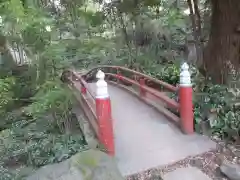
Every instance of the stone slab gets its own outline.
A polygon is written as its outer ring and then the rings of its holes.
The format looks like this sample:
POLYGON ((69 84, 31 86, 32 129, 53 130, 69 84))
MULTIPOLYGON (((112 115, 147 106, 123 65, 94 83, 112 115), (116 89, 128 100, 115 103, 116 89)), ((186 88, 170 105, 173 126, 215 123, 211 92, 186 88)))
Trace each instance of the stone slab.
POLYGON ((163 180, 180 180, 178 179, 185 180, 213 180, 205 174, 200 170, 194 167, 188 167, 186 168, 179 168, 172 172, 168 173, 167 174, 163 176, 163 180))

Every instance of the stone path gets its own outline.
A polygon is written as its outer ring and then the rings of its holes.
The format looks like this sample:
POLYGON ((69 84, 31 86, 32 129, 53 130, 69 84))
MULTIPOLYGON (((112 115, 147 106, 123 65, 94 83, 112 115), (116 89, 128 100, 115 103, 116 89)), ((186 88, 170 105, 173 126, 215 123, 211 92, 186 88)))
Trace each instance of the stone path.
MULTIPOLYGON (((140 172, 149 169, 173 163, 189 156, 194 156, 205 152, 215 148, 216 144, 207 138, 196 134, 190 136, 182 134, 179 129, 169 122, 166 118, 153 108, 147 105, 129 93, 122 89, 109 85, 109 92, 111 100, 115 140, 116 154, 117 163, 121 173, 125 176, 140 172)), ((94 96, 95 83, 90 83, 89 86, 94 96)))
POLYGON ((210 178, 200 170, 194 167, 188 167, 184 168, 179 168, 172 172, 166 174, 163 178, 165 180, 179 180, 177 179, 186 180, 211 180, 211 178, 210 178))

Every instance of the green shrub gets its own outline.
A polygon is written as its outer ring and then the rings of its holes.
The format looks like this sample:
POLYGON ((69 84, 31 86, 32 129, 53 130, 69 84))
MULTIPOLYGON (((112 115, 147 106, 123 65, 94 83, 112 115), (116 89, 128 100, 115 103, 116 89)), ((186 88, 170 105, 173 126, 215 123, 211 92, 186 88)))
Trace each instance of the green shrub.
POLYGON ((168 83, 173 85, 177 85, 179 82, 180 74, 180 70, 178 66, 174 64, 167 64, 164 66, 158 66, 153 68, 147 69, 143 72, 151 76, 168 83))
POLYGON ((239 137, 240 131, 240 105, 239 107, 240 99, 240 90, 236 88, 228 88, 224 86, 209 84, 204 86, 204 87, 194 94, 195 98, 194 99, 194 107, 195 123, 197 130, 199 125, 202 121, 206 121, 209 125, 209 131, 214 134, 216 134, 222 138, 235 140, 239 137))
POLYGON ((33 169, 48 164, 60 162, 70 157, 78 152, 86 149, 84 138, 79 134, 73 134, 69 135, 63 134, 59 134, 58 129, 55 128, 54 124, 50 123, 49 118, 51 117, 47 117, 35 120, 33 119, 23 119, 13 124, 11 129, 7 129, 0 132, 0 138, 2 145, 0 151, 0 166, 1 178, 15 177, 17 173, 10 171, 12 162, 25 167, 32 167, 33 169))
POLYGON ((1 114, 6 112, 12 104, 14 100, 13 97, 14 95, 12 90, 13 88, 14 83, 15 85, 15 79, 13 78, 6 78, 4 79, 0 79, 0 112, 1 114))
POLYGON ((43 115, 50 112, 63 112, 68 111, 72 103, 73 98, 71 93, 68 89, 60 80, 55 80, 57 81, 48 81, 38 88, 38 90, 34 97, 32 97, 33 103, 28 106, 25 110, 27 113, 35 117, 43 115))
MULTIPOLYGON (((217 135, 224 139, 238 140, 240 133, 240 89, 236 88, 228 88, 227 86, 219 85, 215 85, 211 83, 207 83, 195 67, 191 67, 192 82, 194 91, 193 95, 194 113, 195 126, 195 130, 199 132, 203 132, 203 128, 202 124, 204 123, 206 127, 208 132, 211 134, 217 135)), ((145 71, 150 75, 156 78, 164 81, 170 84, 175 85, 179 83, 180 76, 180 69, 175 65, 166 65, 165 67, 153 70, 145 71)), ((171 93, 170 98, 176 99, 177 93, 171 93)))

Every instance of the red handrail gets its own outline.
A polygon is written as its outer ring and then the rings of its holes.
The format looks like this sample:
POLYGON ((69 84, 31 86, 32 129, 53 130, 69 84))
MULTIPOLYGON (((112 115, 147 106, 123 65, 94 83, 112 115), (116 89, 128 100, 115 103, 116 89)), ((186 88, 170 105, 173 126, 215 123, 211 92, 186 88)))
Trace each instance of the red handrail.
MULTIPOLYGON (((176 87, 167 83, 144 74, 124 67, 118 66, 109 66, 103 65, 105 66, 99 66, 92 69, 84 74, 80 74, 73 70, 69 70, 75 79, 75 83, 72 83, 72 85, 81 87, 82 92, 82 96, 88 106, 94 115, 97 121, 96 108, 93 112, 93 104, 89 104, 89 98, 86 98, 88 94, 94 101, 94 105, 96 105, 95 101, 95 97, 89 88, 88 84, 89 80, 91 81, 94 77, 97 69, 102 69, 107 77, 114 77, 111 79, 106 79, 109 81, 119 86, 120 87, 124 88, 140 98, 142 100, 149 104, 154 106, 165 115, 178 124, 185 120, 182 117, 182 112, 180 118, 169 110, 168 110, 163 107, 159 106, 158 101, 153 100, 150 96, 146 94, 151 95, 161 100, 160 105, 161 105, 163 100, 167 106, 178 111, 179 113, 180 108, 180 104, 166 95, 161 91, 162 87, 172 92, 178 92, 178 87, 176 87), (155 84, 160 85, 161 89, 157 88, 153 88, 147 83, 145 83, 149 81, 155 84), (128 87, 128 85, 132 85, 136 86, 140 89, 140 93, 136 93, 136 90, 128 87), (88 79, 89 76, 91 79, 88 79)), ((181 87, 179 92, 183 92, 182 87, 181 87)), ((188 123, 190 128, 191 123, 188 123)), ((186 99, 185 97, 180 99, 186 99)), ((189 103, 191 100, 189 98, 189 103)), ((187 118, 190 119, 192 118, 187 118)), ((190 121, 192 120, 187 120, 190 121)))
MULTIPOLYGON (((72 75, 76 78, 76 80, 81 83, 77 83, 82 86, 80 90, 82 97, 83 98, 94 115, 94 117, 88 116, 87 116, 93 128, 97 127, 94 129, 98 138, 100 142, 104 144, 107 150, 109 155, 115 155, 114 139, 112 122, 111 105, 109 95, 108 98, 102 98, 101 96, 97 97, 94 97, 90 90, 86 81, 84 78, 84 75, 80 75, 76 72, 72 71, 72 75), (88 102, 89 100, 85 98, 89 94, 85 93, 88 91, 90 95, 94 100, 94 107, 93 105, 91 106, 88 102), (93 111, 93 106, 95 111, 93 111)), ((86 116, 88 112, 85 108, 85 111, 86 116)), ((102 88, 99 85, 98 88, 102 88)), ((84 105, 83 108, 84 110, 84 105)))
MULTIPOLYGON (((179 109, 179 104, 175 101, 171 99, 165 95, 164 95, 159 92, 155 91, 154 89, 150 88, 145 85, 144 86, 126 77, 121 76, 120 79, 126 81, 139 87, 156 97, 162 100, 167 103, 173 108, 179 109)), ((110 73, 104 73, 107 75, 117 78, 119 78, 118 75, 110 73)))
POLYGON ((116 70, 116 74, 110 73, 109 71, 105 71, 105 74, 108 76, 114 77, 115 78, 137 86, 144 91, 147 92, 163 101, 169 105, 172 108, 179 110, 179 103, 178 103, 174 100, 168 97, 162 93, 152 88, 147 86, 146 84, 142 84, 142 83, 124 76, 123 74, 119 74, 119 70, 120 70, 131 73, 135 76, 135 80, 137 75, 140 79, 143 78, 146 80, 144 81, 148 80, 153 82, 161 86, 162 86, 172 92, 176 92, 178 89, 178 88, 174 86, 160 80, 158 80, 154 78, 139 72, 129 69, 125 67, 117 66, 107 66, 103 65, 105 66, 99 66, 92 69, 87 73, 84 75, 82 76, 86 77, 94 71, 95 71, 98 69, 111 69, 116 70))
MULTIPOLYGON (((180 121, 179 117, 173 113, 171 111, 164 108, 156 107, 156 102, 149 99, 151 101, 145 101, 149 98, 146 96, 146 93, 150 94, 160 100, 166 103, 167 107, 168 107, 175 110, 175 112, 179 112, 180 108, 178 107, 180 107, 179 103, 169 97, 162 92, 158 89, 153 88, 149 86, 146 82, 149 81, 161 86, 171 92, 176 92, 178 91, 178 87, 176 87, 167 83, 144 74, 127 68, 126 67, 114 66, 99 66, 92 69, 85 74, 81 76, 85 81, 85 82, 89 80, 88 77, 92 78, 97 72, 98 69, 102 69, 107 77, 112 77, 117 80, 117 84, 121 86, 122 87, 123 86, 119 84, 119 81, 123 82, 123 84, 128 83, 131 85, 137 86, 140 90, 140 94, 138 94, 138 97, 139 97, 147 103, 149 103, 155 107, 171 120, 172 120, 179 125, 179 121, 180 121), (128 74, 124 76, 125 72, 129 73, 128 74), (126 77, 130 75, 132 77, 126 77), (131 78, 134 77, 134 79, 131 78)), ((107 78, 108 81, 112 82, 113 81, 107 78)), ((124 88, 131 91, 133 91, 128 88, 124 88)))
MULTIPOLYGON (((119 70, 132 73, 135 77, 137 76, 146 80, 148 80, 160 85, 169 90, 172 92, 176 92, 178 88, 174 86, 167 83, 144 74, 127 68, 126 67, 116 66, 102 65, 104 66, 100 66, 93 68, 85 74, 81 75, 74 70, 70 70, 75 79, 75 81, 79 81, 81 84, 81 85, 85 87, 88 93, 93 100, 96 99, 90 90, 89 91, 88 84, 85 79, 87 76, 98 69, 102 69, 104 68, 116 70, 116 73, 119 73, 119 70)), ((175 101, 165 95, 163 95, 163 93, 157 91, 152 88, 148 87, 145 83, 144 85, 139 82, 138 82, 127 77, 125 77, 121 74, 115 74, 107 72, 104 73, 108 76, 111 76, 120 80, 122 80, 131 84, 133 84, 139 87, 143 90, 160 99, 165 102, 172 108, 179 109, 179 104, 175 101)), ((93 101, 94 103, 96 102, 94 101, 93 101)))
POLYGON ((91 73, 93 71, 97 69, 108 68, 117 70, 121 70, 129 72, 134 74, 151 81, 164 87, 172 92, 176 92, 178 89, 178 88, 165 82, 154 78, 148 75, 146 75, 142 73, 138 72, 134 70, 129 69, 125 67, 117 66, 109 66, 105 65, 103 66, 99 66, 94 68, 89 71, 86 75, 91 73))
MULTIPOLYGON (((75 88, 78 92, 81 92, 81 88, 84 87, 86 87, 86 89, 92 100, 91 103, 89 100, 86 95, 82 94, 84 93, 79 93, 77 96, 75 93, 76 98, 79 100, 81 99, 78 99, 78 95, 80 95, 82 97, 83 103, 87 105, 87 106, 90 111, 89 111, 92 115, 94 118, 95 119, 90 119, 90 123, 94 131, 97 136, 99 135, 98 128, 97 118, 95 106, 96 105, 94 96, 91 91, 87 88, 88 86, 87 82, 86 82, 82 76, 73 70, 70 70, 71 74, 71 77, 67 77, 71 84, 72 85, 67 85, 71 88, 75 88)), ((88 113, 86 112, 85 112, 87 116, 88 113)))
MULTIPOLYGON (((83 75, 81 75, 74 71, 72 71, 72 73, 75 77, 76 79, 75 80, 80 82, 82 86, 84 86, 92 99, 95 100, 95 98, 91 91, 89 90, 88 85, 88 84, 82 76, 83 75)), ((94 102, 95 104, 95 101, 94 102)))

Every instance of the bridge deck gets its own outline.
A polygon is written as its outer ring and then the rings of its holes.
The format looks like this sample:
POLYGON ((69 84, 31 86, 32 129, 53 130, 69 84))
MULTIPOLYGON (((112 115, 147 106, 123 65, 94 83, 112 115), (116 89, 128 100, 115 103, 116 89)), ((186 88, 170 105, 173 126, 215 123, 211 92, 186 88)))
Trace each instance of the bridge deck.
MULTIPOLYGON (((215 143, 210 140, 206 137, 195 134, 190 136, 182 134, 180 130, 172 124, 162 115, 157 111, 126 91, 117 87, 109 85, 109 92, 111 100, 115 141, 116 153, 116 157, 119 168, 123 175, 128 175, 143 171, 155 167, 170 164, 185 158, 189 156, 193 156, 208 151, 213 148, 215 148, 215 143)), ((93 92, 95 88, 95 83, 90 83, 89 87, 93 92)))

